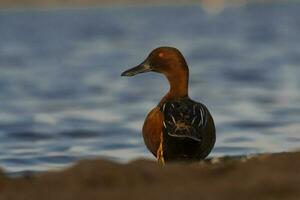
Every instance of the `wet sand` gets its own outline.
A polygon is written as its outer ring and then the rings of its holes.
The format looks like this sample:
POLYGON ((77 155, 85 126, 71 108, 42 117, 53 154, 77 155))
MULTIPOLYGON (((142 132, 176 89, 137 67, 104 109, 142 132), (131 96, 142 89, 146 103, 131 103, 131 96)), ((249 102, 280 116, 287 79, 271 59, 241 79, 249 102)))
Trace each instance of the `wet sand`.
POLYGON ((134 161, 128 164, 119 164, 104 160, 90 160, 82 161, 75 165, 63 171, 55 172, 48 172, 36 175, 16 178, 9 178, 0 172, 0 199, 6 200, 23 199, 33 200, 38 199, 48 200, 53 199, 59 200, 96 199, 163 199, 211 199, 300 199, 300 152, 294 153, 265 154, 251 157, 252 158, 242 157, 237 158, 231 157, 204 161, 197 163, 191 163, 187 164, 179 163, 170 164, 164 167, 158 166, 156 162, 152 161, 142 160, 134 161))

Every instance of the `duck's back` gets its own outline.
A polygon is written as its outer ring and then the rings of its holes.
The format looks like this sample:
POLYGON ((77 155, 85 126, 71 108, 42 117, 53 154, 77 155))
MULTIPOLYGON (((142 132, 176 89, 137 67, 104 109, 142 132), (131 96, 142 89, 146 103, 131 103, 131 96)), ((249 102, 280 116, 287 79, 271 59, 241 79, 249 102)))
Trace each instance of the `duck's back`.
POLYGON ((166 161, 175 160, 188 160, 201 159, 206 157, 210 152, 214 145, 215 141, 215 129, 213 120, 207 108, 203 104, 193 101, 187 97, 183 98, 177 99, 172 99, 164 102, 160 108, 160 110, 163 114, 164 117, 163 122, 163 148, 164 158, 166 161))

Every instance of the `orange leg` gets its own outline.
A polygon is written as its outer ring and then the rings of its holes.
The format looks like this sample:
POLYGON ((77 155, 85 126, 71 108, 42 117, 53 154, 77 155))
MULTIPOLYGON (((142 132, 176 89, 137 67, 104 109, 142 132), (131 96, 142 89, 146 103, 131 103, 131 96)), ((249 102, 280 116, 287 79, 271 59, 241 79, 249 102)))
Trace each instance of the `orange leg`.
POLYGON ((161 164, 162 166, 166 164, 165 163, 163 155, 163 133, 161 133, 161 139, 159 147, 157 151, 157 160, 160 166, 161 164))

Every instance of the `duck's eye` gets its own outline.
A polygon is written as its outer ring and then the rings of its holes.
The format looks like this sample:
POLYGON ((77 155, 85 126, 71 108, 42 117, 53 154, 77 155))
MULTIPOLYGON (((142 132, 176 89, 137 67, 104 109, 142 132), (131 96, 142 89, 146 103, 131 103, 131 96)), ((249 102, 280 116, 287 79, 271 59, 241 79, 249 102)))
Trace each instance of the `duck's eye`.
POLYGON ((160 52, 162 53, 160 53, 157 55, 161 58, 164 57, 164 53, 160 52))

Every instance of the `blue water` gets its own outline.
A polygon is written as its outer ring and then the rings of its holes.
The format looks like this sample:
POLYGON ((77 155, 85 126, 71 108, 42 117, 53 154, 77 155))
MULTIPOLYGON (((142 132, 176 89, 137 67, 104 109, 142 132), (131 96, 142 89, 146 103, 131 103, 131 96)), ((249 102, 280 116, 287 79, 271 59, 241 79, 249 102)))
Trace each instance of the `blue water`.
POLYGON ((0 166, 8 172, 17 172, 27 170, 39 171, 66 166, 80 159, 102 157, 122 162, 138 158, 153 158, 144 146, 141 131, 144 118, 151 108, 155 106, 168 89, 167 81, 160 75, 152 73, 144 74, 131 78, 119 77, 122 71, 141 62, 153 48, 164 45, 174 46, 180 49, 185 56, 190 67, 190 97, 207 105, 215 120, 217 131, 217 142, 211 156, 233 155, 294 150, 300 146, 300 93, 300 48, 299 44, 300 26, 300 4, 264 5, 253 5, 242 7, 229 8, 216 15, 209 15, 197 6, 131 7, 114 7, 62 10, 32 10, 0 11, 0 166))

